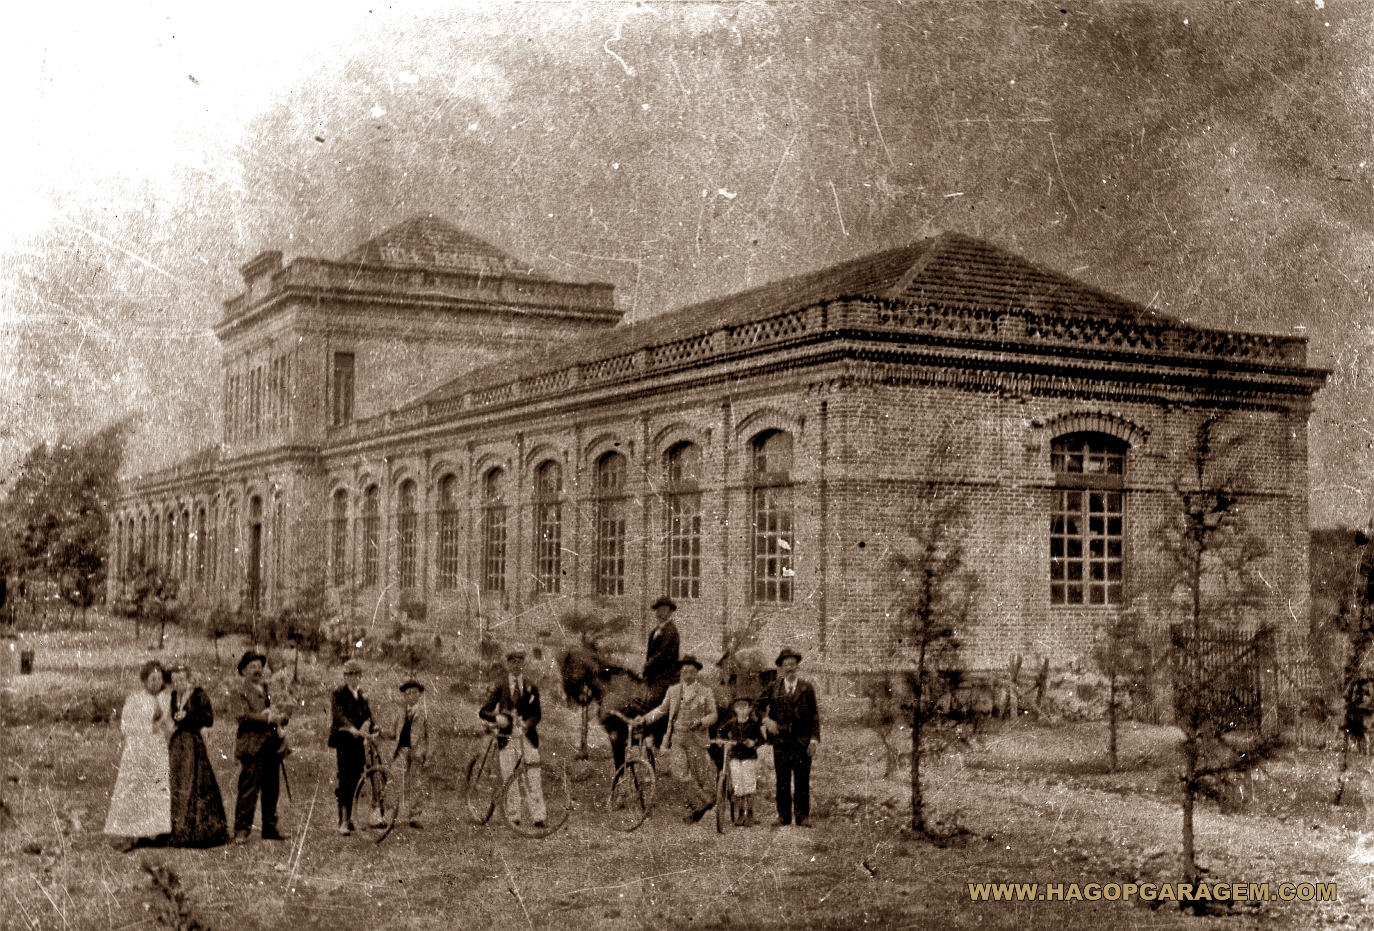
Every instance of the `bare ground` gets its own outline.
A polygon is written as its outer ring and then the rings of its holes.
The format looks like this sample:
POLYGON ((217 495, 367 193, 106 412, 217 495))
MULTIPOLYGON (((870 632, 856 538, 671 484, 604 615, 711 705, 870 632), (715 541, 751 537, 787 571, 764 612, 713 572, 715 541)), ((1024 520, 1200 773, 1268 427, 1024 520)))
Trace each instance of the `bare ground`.
MULTIPOLYGON (((1216 880, 1338 882, 1339 903, 1275 903, 1208 920, 1121 902, 1021 903, 969 901, 968 882, 1098 882, 1176 878, 1179 824, 1168 729, 1136 726, 1123 736, 1124 773, 1105 774, 1103 726, 1005 727, 943 756, 929 771, 929 797, 936 817, 969 830, 964 842, 943 848, 904 832, 906 786, 882 777, 882 757, 874 735, 830 721, 816 766, 814 827, 740 829, 719 837, 710 822, 683 824, 671 791, 645 826, 628 836, 612 830, 602 810, 610 764, 600 746, 590 762, 572 765, 577 809, 564 830, 542 841, 518 837, 501 825, 476 827, 463 820, 462 767, 479 742, 469 737, 476 705, 443 685, 429 691, 436 749, 430 768, 434 799, 423 831, 400 827, 379 846, 366 836, 342 838, 333 832, 332 753, 324 748, 327 708, 324 673, 306 666, 290 764, 295 801, 283 801, 283 823, 293 839, 205 851, 155 849, 118 854, 101 833, 118 754, 118 726, 32 718, 3 732, 8 766, 4 794, 16 822, 0 834, 0 928, 152 928, 166 903, 150 883, 141 863, 167 865, 179 875, 195 917, 211 928, 409 928, 928 927, 1157 928, 1199 924, 1225 928, 1370 927, 1371 867, 1357 849, 1362 808, 1335 810, 1326 803, 1334 782, 1331 756, 1311 753, 1273 763, 1245 814, 1198 813, 1200 861, 1216 880)), ((123 693, 146 650, 109 633, 45 635, 37 675, 12 680, 8 708, 61 710, 95 695, 123 693)), ((567 760, 577 729, 575 716, 546 698, 545 752, 567 760)), ((232 728, 224 721, 206 736, 229 807, 233 807, 232 728)), ((387 709, 401 673, 374 666, 371 693, 387 709)), ((227 665, 215 671, 209 645, 190 643, 190 653, 214 678, 234 675, 227 665)), ((757 807, 767 824, 770 806, 764 786, 757 807)))

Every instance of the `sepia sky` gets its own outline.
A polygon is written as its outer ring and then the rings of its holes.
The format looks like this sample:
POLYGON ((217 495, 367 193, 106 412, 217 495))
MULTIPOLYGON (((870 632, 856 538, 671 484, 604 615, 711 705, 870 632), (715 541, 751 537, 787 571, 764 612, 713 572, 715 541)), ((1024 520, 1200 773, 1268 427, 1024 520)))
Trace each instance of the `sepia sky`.
POLYGON ((218 354, 211 326, 241 283, 236 269, 263 249, 331 257, 409 216, 434 212, 552 275, 611 281, 632 319, 951 229, 982 237, 1160 311, 1198 324, 1309 336, 1311 363, 1333 370, 1311 420, 1312 524, 1367 524, 1374 504, 1374 315, 1371 303, 1374 212, 1374 4, 1304 3, 511 4, 222 3, 205 13, 166 3, 58 4, 10 16, 0 47, 8 117, 0 185, 0 461, 7 468, 33 443, 132 417, 131 469, 157 468, 218 439, 218 354))

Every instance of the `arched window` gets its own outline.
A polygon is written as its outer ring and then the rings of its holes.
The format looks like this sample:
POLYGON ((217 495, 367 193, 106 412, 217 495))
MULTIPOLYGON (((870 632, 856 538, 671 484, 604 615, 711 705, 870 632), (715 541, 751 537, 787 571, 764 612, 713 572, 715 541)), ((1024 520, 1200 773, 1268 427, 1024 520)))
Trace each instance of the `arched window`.
POLYGON ((596 592, 602 596, 621 596, 625 594, 626 555, 626 503, 625 496, 627 466, 625 456, 609 451, 598 460, 596 468, 597 527, 596 540, 596 592))
POLYGON ((671 447, 666 456, 667 490, 667 589, 670 599, 700 598, 702 517, 699 478, 701 467, 700 446, 684 442, 671 447))
POLYGON ((368 588, 377 586, 379 579, 380 536, 380 493, 377 485, 370 485, 364 493, 362 531, 363 587, 368 588))
POLYGON ((791 434, 771 429, 756 436, 752 443, 751 481, 752 485, 753 599, 759 603, 784 603, 793 601, 794 579, 793 492, 792 486, 793 444, 791 434))
POLYGON ((482 591, 491 594, 505 593, 506 587, 506 530, 505 471, 495 467, 487 473, 483 481, 482 540, 482 591))
MULTIPOLYGON (((148 519, 146 514, 140 516, 140 523, 139 540, 137 558, 138 563, 137 567, 140 571, 149 564, 150 559, 150 555, 148 551, 148 519)), ((154 538, 157 532, 154 531, 154 538)))
POLYGON ((399 584, 402 590, 410 590, 417 587, 417 562, 418 516, 416 509, 416 483, 412 480, 406 480, 400 487, 398 499, 398 564, 399 584))
POLYGON ((1050 537, 1050 596, 1052 605, 1115 605, 1124 603, 1124 501, 1123 490, 1127 443, 1113 436, 1095 433, 1075 433, 1059 437, 1052 442, 1051 463, 1057 487, 1053 491, 1050 537))
POLYGON ((561 558, 561 503, 562 487, 561 466, 555 461, 546 461, 538 467, 535 473, 535 494, 534 517, 535 542, 536 591, 541 594, 560 594, 562 573, 561 558))
POLYGON ((451 591, 458 587, 460 575, 459 528, 459 488, 457 476, 448 473, 439 482, 438 509, 438 586, 441 590, 451 591))
POLYGON ((347 579, 348 500, 347 490, 340 488, 332 495, 332 532, 330 554, 330 568, 332 583, 335 587, 345 586, 347 579))

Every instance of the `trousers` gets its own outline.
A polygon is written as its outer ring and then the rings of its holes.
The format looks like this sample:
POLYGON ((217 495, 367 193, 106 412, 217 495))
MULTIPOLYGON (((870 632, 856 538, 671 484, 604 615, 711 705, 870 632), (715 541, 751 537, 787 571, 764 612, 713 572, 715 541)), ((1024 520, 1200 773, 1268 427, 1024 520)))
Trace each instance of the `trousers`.
POLYGON ((498 757, 502 780, 509 780, 522 756, 526 765, 522 768, 514 790, 506 794, 506 818, 513 823, 519 823, 526 817, 532 822, 544 822, 546 818, 546 807, 542 789, 542 771, 538 765, 540 761, 538 749, 530 746, 522 736, 512 737, 499 751, 498 757))
POLYGON ((398 820, 413 821, 418 820, 423 813, 424 799, 427 793, 427 784, 422 764, 411 748, 401 747, 392 767, 400 782, 400 807, 397 812, 398 820))
POLYGON ((235 807, 234 830, 235 835, 246 835, 251 831, 255 810, 261 799, 261 823, 262 833, 267 836, 277 833, 277 808, 279 796, 279 776, 280 758, 274 743, 269 743, 267 751, 250 756, 240 757, 240 770, 237 788, 237 802, 235 807))
POLYGON ((776 780, 776 800, 779 819, 783 824, 800 823, 809 818, 811 758, 807 754, 808 741, 788 738, 782 738, 775 741, 773 746, 776 780))
POLYGON ((336 797, 346 817, 351 821, 353 809, 353 802, 358 783, 365 769, 366 759, 364 744, 361 739, 344 739, 336 748, 337 780, 336 797))

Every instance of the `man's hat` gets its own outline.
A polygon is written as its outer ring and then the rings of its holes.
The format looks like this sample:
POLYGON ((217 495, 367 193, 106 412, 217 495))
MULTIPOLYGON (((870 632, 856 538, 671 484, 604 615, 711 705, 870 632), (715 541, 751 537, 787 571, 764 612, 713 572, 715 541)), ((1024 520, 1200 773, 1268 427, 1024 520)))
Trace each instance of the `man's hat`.
POLYGON ((238 674, 242 675, 247 665, 251 662, 256 660, 266 665, 267 657, 263 654, 254 650, 250 649, 243 654, 237 665, 238 674))
POLYGON ((651 610, 656 610, 660 607, 666 607, 671 611, 676 611, 677 607, 674 601, 666 597, 662 597, 655 602, 651 607, 651 610))
POLYGON ((524 650, 519 648, 513 648, 506 653, 506 660, 518 659, 522 660, 526 658, 526 654, 524 650))
POLYGON ((412 690, 416 690, 423 692, 425 689, 424 685, 414 679, 408 679, 400 685, 399 690, 403 693, 412 690))
POLYGON ((354 673, 361 674, 363 670, 361 663, 355 658, 350 658, 343 664, 342 671, 345 674, 352 674, 354 673))
POLYGON ((746 693, 735 693, 732 697, 730 702, 732 706, 736 703, 741 702, 745 702, 751 705, 755 704, 755 699, 753 695, 746 693))
POLYGON ((786 658, 791 658, 796 659, 799 664, 803 658, 801 654, 790 648, 784 648, 779 654, 775 663, 776 666, 781 666, 786 658))
POLYGON ((702 663, 692 654, 687 654, 682 656, 678 663, 679 667, 689 665, 693 666, 700 671, 703 667, 702 663))

